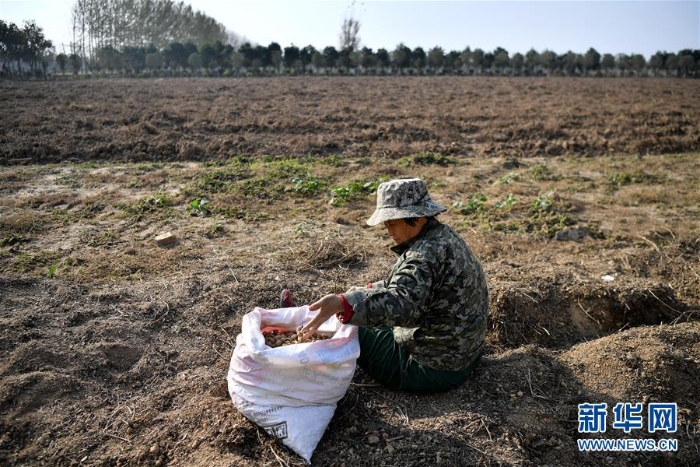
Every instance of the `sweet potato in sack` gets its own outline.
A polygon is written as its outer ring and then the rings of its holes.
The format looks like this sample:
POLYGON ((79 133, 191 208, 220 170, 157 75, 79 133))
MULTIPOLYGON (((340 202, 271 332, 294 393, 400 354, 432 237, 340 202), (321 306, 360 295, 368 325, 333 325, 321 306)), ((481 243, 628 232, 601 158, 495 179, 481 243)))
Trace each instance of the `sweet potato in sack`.
POLYGON ((300 343, 273 348, 265 344, 264 331, 276 329, 284 332, 294 330, 310 321, 314 314, 308 310, 308 306, 267 310, 258 307, 243 317, 242 331, 237 337, 227 378, 230 395, 238 411, 295 452, 308 462, 334 414, 337 402, 346 393, 355 371, 357 358, 360 352, 356 326, 342 325, 334 316, 319 328, 318 332, 331 334, 332 338, 306 343, 300 343))

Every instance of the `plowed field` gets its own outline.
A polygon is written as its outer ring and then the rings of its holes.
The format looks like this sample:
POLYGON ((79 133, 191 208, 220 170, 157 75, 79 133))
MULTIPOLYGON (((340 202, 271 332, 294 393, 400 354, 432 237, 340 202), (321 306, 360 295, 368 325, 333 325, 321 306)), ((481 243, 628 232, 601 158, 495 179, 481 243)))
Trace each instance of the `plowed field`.
POLYGON ((446 78, 327 78, 116 80, 69 80, 50 82, 0 82, 0 461, 4 465, 120 465, 225 466, 304 465, 304 461, 238 413, 226 390, 226 372, 243 316, 255 307, 276 308, 281 288, 291 289, 300 305, 383 277, 394 260, 386 232, 363 224, 374 208, 373 190, 382 179, 416 176, 425 179, 435 200, 450 208, 438 218, 460 231, 482 262, 488 275, 491 310, 485 357, 465 384, 451 393, 420 396, 382 389, 359 370, 311 460, 317 466, 585 465, 697 465, 700 452, 700 88, 694 80, 446 78), (580 452, 577 439, 676 439, 676 452, 580 452), (646 407, 653 403, 677 403, 677 431, 648 432, 646 407), (606 433, 579 433, 579 403, 608 403, 606 433), (644 427, 627 433, 614 426, 613 407, 620 402, 643 403, 644 427), (164 248, 154 239, 170 231, 177 242, 164 248))

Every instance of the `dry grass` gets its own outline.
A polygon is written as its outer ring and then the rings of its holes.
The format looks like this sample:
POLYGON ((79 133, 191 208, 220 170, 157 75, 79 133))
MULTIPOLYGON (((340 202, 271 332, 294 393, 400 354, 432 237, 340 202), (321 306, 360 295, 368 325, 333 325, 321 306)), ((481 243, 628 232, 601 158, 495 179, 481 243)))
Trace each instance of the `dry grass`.
POLYGON ((40 231, 44 228, 45 216, 32 210, 25 209, 15 214, 11 214, 7 216, 0 217, 0 235, 5 236, 32 234, 40 231))
POLYGON ((340 235, 336 233, 329 233, 318 236, 307 236, 302 240, 289 247, 288 251, 281 254, 282 260, 293 264, 301 270, 312 271, 320 269, 324 270, 336 268, 349 268, 361 266, 365 261, 366 252, 362 247, 362 243, 340 235))

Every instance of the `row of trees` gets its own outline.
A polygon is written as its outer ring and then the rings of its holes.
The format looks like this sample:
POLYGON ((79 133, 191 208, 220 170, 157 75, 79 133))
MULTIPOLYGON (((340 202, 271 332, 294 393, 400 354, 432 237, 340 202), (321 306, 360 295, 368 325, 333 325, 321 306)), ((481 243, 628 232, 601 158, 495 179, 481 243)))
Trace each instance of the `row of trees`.
MULTIPOLYGON (((569 76, 663 76, 700 77, 700 50, 683 50, 677 53, 657 52, 647 61, 642 54, 601 54, 591 47, 585 54, 573 53, 557 54, 549 50, 539 52, 533 49, 524 54, 519 53, 511 54, 501 47, 489 52, 478 48, 447 52, 439 46, 426 50, 420 47, 410 48, 400 43, 392 52, 382 48, 375 51, 367 46, 354 51, 350 46, 339 50, 332 46, 319 50, 310 45, 302 48, 292 45, 284 48, 274 41, 266 47, 246 42, 237 47, 218 41, 198 47, 193 43, 171 43, 161 51, 152 45, 145 47, 125 47, 121 51, 110 46, 101 48, 89 65, 89 69, 95 72, 111 74, 118 73, 133 74, 182 75, 202 74, 207 76, 301 74, 447 74, 529 76, 546 75, 569 76)), ((60 72, 66 71, 59 60, 60 72)))
MULTIPOLYGON (((132 44, 116 45, 116 35, 107 41, 107 32, 90 40, 90 54, 82 46, 74 48, 70 54, 55 54, 51 42, 44 37, 42 29, 33 22, 26 22, 23 28, 0 20, 0 54, 4 74, 19 73, 28 66, 34 73, 54 70, 60 73, 83 73, 178 76, 183 75, 220 76, 294 74, 450 74, 485 75, 638 76, 665 76, 700 77, 700 50, 683 50, 677 53, 657 52, 647 61, 642 54, 601 54, 591 47, 585 54, 573 53, 557 54, 549 50, 539 52, 533 49, 524 54, 511 54, 501 47, 489 52, 478 48, 447 52, 438 45, 426 51, 420 47, 412 49, 401 43, 392 52, 382 48, 375 51, 368 47, 359 47, 359 22, 345 19, 339 40, 341 48, 329 46, 319 50, 310 45, 302 48, 292 45, 284 48, 274 41, 266 47, 245 42, 236 48, 231 42, 231 35, 210 42, 204 34, 198 41, 173 41, 162 47, 153 43, 143 44, 149 37, 130 33, 132 44)), ((137 4, 149 0, 127 0, 137 4)), ((153 6, 160 0, 150 0, 153 6)), ((191 11, 188 7, 177 11, 191 11)), ((98 30, 91 26, 86 31, 98 30)))
POLYGON ((123 51, 152 45, 160 51, 173 42, 200 44, 220 42, 225 43, 235 39, 235 35, 228 33, 224 26, 212 18, 199 11, 194 11, 190 5, 170 0, 77 0, 73 6, 71 19, 72 31, 71 53, 77 54, 86 60, 94 61, 98 52, 107 47, 123 51))
POLYGON ((26 63, 33 72, 41 70, 44 75, 52 60, 52 55, 50 51, 53 46, 52 42, 45 37, 42 29, 33 21, 26 22, 22 28, 13 23, 7 23, 0 19, 0 59, 2 66, 2 74, 9 74, 10 70, 16 66, 16 70, 22 70, 22 64, 26 63))

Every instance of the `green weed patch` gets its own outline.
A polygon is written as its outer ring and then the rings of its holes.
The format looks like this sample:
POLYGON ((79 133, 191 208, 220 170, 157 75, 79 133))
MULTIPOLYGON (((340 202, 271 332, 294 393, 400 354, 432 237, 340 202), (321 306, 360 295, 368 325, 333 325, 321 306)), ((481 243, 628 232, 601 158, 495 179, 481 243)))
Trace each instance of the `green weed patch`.
POLYGON ((529 171, 530 174, 534 180, 539 182, 544 181, 554 181, 559 179, 560 177, 552 172, 552 171, 547 165, 543 164, 539 164, 531 168, 529 171))
POLYGON ((636 171, 631 173, 625 172, 618 172, 607 175, 607 179, 611 185, 618 188, 624 186, 634 184, 646 184, 653 185, 663 183, 665 178, 659 175, 646 173, 643 171, 636 171))
POLYGON ((156 194, 137 203, 124 206, 122 205, 123 212, 129 216, 139 217, 144 215, 144 214, 157 212, 171 205, 172 198, 173 197, 159 190, 156 194))
POLYGON ((543 234, 550 238, 567 226, 577 223, 559 204, 555 195, 547 193, 529 201, 520 202, 514 195, 510 194, 504 199, 499 199, 489 202, 488 198, 482 194, 473 195, 467 202, 457 202, 452 204, 452 209, 470 220, 469 224, 484 230, 492 230, 508 233, 533 234, 543 234))
POLYGON ((53 266, 53 273, 55 276, 56 269, 55 265, 58 264, 62 257, 61 253, 48 251, 42 251, 35 253, 23 253, 16 257, 12 265, 12 269, 18 272, 25 273, 40 272, 49 271, 53 266))
POLYGON ((292 192, 307 197, 312 197, 320 193, 325 188, 326 184, 324 181, 314 176, 309 172, 303 177, 297 177, 292 180, 293 184, 292 192))
POLYGON ((436 165, 445 167, 458 164, 455 158, 432 152, 422 152, 406 158, 402 159, 403 165, 412 165, 412 164, 424 166, 436 165))
POLYGON ((336 206, 342 205, 352 200, 365 197, 371 194, 374 194, 381 183, 389 179, 386 177, 380 177, 376 180, 357 180, 352 182, 345 186, 335 187, 331 189, 331 199, 330 204, 336 206))

